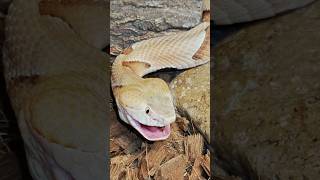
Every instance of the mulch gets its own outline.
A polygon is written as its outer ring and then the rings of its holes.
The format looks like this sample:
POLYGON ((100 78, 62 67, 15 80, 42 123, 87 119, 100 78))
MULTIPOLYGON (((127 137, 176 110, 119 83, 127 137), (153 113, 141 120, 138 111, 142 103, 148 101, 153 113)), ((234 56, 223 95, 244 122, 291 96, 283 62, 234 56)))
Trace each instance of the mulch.
POLYGON ((154 142, 149 142, 142 137, 130 127, 125 125, 118 120, 115 113, 113 114, 110 132, 110 159, 111 179, 161 179, 190 180, 197 179, 209 179, 210 175, 210 153, 206 145, 202 135, 196 132, 192 124, 184 118, 178 117, 175 123, 171 124, 171 135, 167 140, 154 142))

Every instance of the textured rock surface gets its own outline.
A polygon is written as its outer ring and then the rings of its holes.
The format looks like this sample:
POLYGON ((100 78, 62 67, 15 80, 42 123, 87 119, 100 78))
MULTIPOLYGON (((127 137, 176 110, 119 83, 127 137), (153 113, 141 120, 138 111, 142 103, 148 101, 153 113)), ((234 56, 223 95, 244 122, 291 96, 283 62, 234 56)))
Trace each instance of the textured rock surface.
POLYGON ((271 17, 281 13, 301 7, 302 7, 314 1, 315 0, 286 0, 282 1, 276 0, 215 0, 213 8, 213 15, 216 24, 223 25, 251 21, 271 17))
POLYGON ((112 10, 110 23, 111 53, 116 54, 123 49, 135 42, 153 37, 160 36, 168 32, 184 30, 191 28, 200 23, 202 15, 202 0, 175 0, 177 1, 166 0, 110 0, 111 5, 110 8, 112 10))
POLYGON ((170 84, 170 85, 177 109, 182 116, 188 117, 199 129, 205 136, 210 141, 210 65, 209 63, 202 66, 188 70, 182 73, 175 78, 170 84))
POLYGON ((320 20, 320 0, 313 5, 279 17, 258 23, 250 27, 245 28, 226 40, 215 49, 215 55, 216 63, 214 71, 216 80, 212 95, 216 98, 216 106, 217 110, 214 115, 217 120, 217 126, 214 130, 217 156, 225 161, 225 165, 234 174, 245 176, 249 179, 279 179, 283 180, 290 179, 320 179, 320 157, 319 153, 320 145, 320 110, 320 85, 319 81, 320 73, 320 20))

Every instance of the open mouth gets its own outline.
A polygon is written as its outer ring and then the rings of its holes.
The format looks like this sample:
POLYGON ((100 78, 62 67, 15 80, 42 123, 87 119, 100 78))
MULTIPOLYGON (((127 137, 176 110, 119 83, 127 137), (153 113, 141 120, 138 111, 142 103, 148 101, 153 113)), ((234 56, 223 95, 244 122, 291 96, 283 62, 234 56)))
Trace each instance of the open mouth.
POLYGON ((142 124, 133 118, 132 117, 131 123, 134 128, 147 139, 151 141, 163 140, 168 138, 170 134, 170 124, 163 127, 151 126, 149 126, 142 124))

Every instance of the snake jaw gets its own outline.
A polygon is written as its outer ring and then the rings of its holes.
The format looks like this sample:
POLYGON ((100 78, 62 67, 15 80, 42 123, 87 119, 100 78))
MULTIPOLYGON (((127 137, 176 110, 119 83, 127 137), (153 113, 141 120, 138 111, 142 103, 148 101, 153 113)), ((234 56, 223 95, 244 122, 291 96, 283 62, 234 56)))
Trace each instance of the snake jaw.
POLYGON ((129 119, 131 125, 142 135, 147 139, 151 141, 157 141, 167 139, 170 135, 171 130, 170 128, 170 124, 167 125, 162 127, 153 126, 149 126, 141 124, 140 122, 132 118, 129 119))
POLYGON ((157 141, 167 139, 170 135, 171 131, 170 126, 170 124, 169 124, 162 126, 152 126, 146 125, 141 123, 136 119, 128 112, 123 108, 119 108, 119 110, 120 118, 129 124, 135 129, 145 138, 150 141, 157 141))

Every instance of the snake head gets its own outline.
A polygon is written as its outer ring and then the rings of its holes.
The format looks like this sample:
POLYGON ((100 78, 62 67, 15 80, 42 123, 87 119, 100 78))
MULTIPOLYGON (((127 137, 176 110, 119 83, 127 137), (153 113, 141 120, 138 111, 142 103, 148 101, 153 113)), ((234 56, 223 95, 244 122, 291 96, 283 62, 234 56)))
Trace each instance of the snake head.
POLYGON ((156 78, 149 78, 143 80, 140 84, 128 85, 123 87, 118 90, 118 99, 117 103, 120 116, 121 119, 132 126, 142 135, 147 139, 152 141, 161 140, 168 138, 170 134, 170 123, 174 122, 176 118, 175 110, 171 93, 167 84, 163 80, 156 78))

